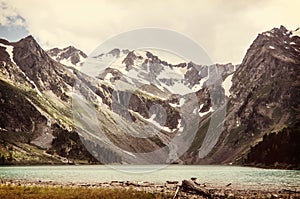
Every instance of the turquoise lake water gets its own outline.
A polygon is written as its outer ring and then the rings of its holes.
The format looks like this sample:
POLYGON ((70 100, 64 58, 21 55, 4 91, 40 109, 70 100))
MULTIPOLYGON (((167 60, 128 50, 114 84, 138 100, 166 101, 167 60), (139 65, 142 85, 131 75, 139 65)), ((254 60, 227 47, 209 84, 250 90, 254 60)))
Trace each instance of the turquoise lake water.
POLYGON ((114 180, 123 181, 145 181, 161 183, 167 180, 175 180, 179 181, 193 177, 198 177, 198 182, 219 187, 226 187, 224 186, 231 182, 233 187, 246 187, 256 189, 293 189, 300 190, 300 171, 292 170, 279 170, 232 166, 216 166, 182 165, 155 165, 151 166, 123 165, 114 166, 100 165, 82 165, 78 166, 74 165, 70 165, 66 166, 18 166, 0 167, 0 178, 5 179, 19 179, 32 180, 51 181, 63 183, 90 183, 109 182, 114 180))

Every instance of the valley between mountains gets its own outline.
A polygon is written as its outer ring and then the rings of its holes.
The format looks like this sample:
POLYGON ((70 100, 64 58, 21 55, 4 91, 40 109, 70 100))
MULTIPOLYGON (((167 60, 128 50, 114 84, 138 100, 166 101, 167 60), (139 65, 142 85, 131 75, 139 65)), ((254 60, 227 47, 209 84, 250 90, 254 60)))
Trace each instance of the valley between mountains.
POLYGON ((300 124, 299 120, 300 88, 300 38, 295 31, 288 30, 282 26, 259 34, 248 49, 240 65, 226 64, 202 65, 191 60, 174 60, 154 50, 116 49, 93 56, 89 56, 72 46, 61 49, 55 48, 45 51, 31 35, 16 42, 10 42, 0 38, 0 164, 7 165, 64 164, 220 164, 247 165, 271 168, 300 169, 300 124))

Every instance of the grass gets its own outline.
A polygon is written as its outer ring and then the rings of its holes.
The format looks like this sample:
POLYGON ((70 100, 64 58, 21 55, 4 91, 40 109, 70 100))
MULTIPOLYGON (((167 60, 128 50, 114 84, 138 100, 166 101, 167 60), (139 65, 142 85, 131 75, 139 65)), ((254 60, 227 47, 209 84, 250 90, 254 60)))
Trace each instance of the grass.
POLYGON ((210 122, 210 118, 206 120, 205 121, 199 129, 194 138, 194 139, 191 144, 190 148, 188 149, 188 153, 193 153, 191 152, 197 153, 197 151, 201 146, 208 130, 210 122))
POLYGON ((105 199, 141 199, 139 198, 148 199, 161 199, 168 198, 172 197, 162 193, 149 193, 145 191, 138 191, 131 188, 127 189, 99 188, 73 187, 64 187, 58 186, 60 187, 48 186, 43 187, 41 186, 18 186, 4 185, 0 185, 0 199, 9 199, 13 198, 24 199, 29 199, 33 198, 38 199, 42 198, 65 199, 81 198, 83 199, 87 198, 88 199, 98 198, 105 199))
POLYGON ((18 142, 14 143, 8 143, 10 142, 6 143, 0 143, 0 155, 4 155, 4 157, 7 161, 6 160, 4 164, 22 165, 26 164, 30 164, 34 165, 39 164, 52 164, 56 163, 57 164, 61 164, 61 162, 58 158, 45 155, 43 150, 35 146, 23 143, 18 142), (7 148, 10 146, 14 149, 11 151, 12 155, 12 161, 7 160, 9 156, 10 150, 7 148))

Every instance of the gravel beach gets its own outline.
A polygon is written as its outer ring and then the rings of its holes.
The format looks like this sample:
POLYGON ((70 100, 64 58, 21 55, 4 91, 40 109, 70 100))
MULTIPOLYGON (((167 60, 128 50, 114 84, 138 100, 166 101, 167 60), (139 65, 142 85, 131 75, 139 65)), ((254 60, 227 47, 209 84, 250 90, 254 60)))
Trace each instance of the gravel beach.
POLYGON ((299 189, 292 190, 282 189, 283 190, 277 189, 268 189, 267 187, 258 189, 251 189, 248 187, 241 188, 230 184, 230 183, 224 187, 217 187, 210 184, 202 184, 197 182, 197 179, 183 180, 182 182, 174 181, 167 181, 164 183, 153 183, 145 181, 141 182, 125 181, 115 181, 91 184, 87 183, 61 183, 50 181, 43 181, 39 180, 37 181, 17 180, 1 179, 1 187, 5 186, 16 187, 20 186, 23 187, 52 187, 69 188, 92 189, 114 189, 127 190, 144 191, 148 193, 155 193, 153 194, 162 193, 171 198, 239 198, 300 198, 300 193, 299 189))

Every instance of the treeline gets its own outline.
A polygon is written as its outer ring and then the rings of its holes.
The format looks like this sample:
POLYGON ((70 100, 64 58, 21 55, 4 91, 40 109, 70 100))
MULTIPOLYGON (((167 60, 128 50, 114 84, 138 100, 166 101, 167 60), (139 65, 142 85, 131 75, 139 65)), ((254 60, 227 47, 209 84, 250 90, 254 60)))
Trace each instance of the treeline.
POLYGON ((8 151, 8 155, 6 155, 0 152, 0 165, 7 165, 12 163, 13 159, 13 146, 9 145, 11 146, 7 146, 5 147, 8 151))
POLYGON ((59 156, 66 157, 69 161, 76 160, 86 160, 90 163, 96 164, 103 163, 101 164, 116 163, 121 163, 121 157, 113 151, 108 148, 103 147, 98 145, 91 141, 80 138, 77 132, 69 132, 63 129, 57 125, 53 125, 54 132, 53 134, 55 137, 52 142, 52 148, 46 152, 52 154, 56 152, 59 156))
POLYGON ((251 147, 250 151, 245 160, 244 159, 244 164, 256 165, 257 166, 277 168, 294 169, 300 169, 300 126, 299 122, 292 127, 288 127, 281 130, 280 132, 267 134, 263 136, 263 140, 253 147, 251 147))
POLYGON ((90 154, 86 149, 84 145, 83 145, 79 136, 76 132, 70 132, 66 130, 61 128, 59 125, 55 124, 52 127, 54 133, 53 134, 55 137, 52 142, 52 146, 51 149, 47 150, 47 153, 52 154, 56 153, 60 156, 67 158, 68 161, 77 160, 86 160, 90 163, 95 163, 100 162, 90 154))

